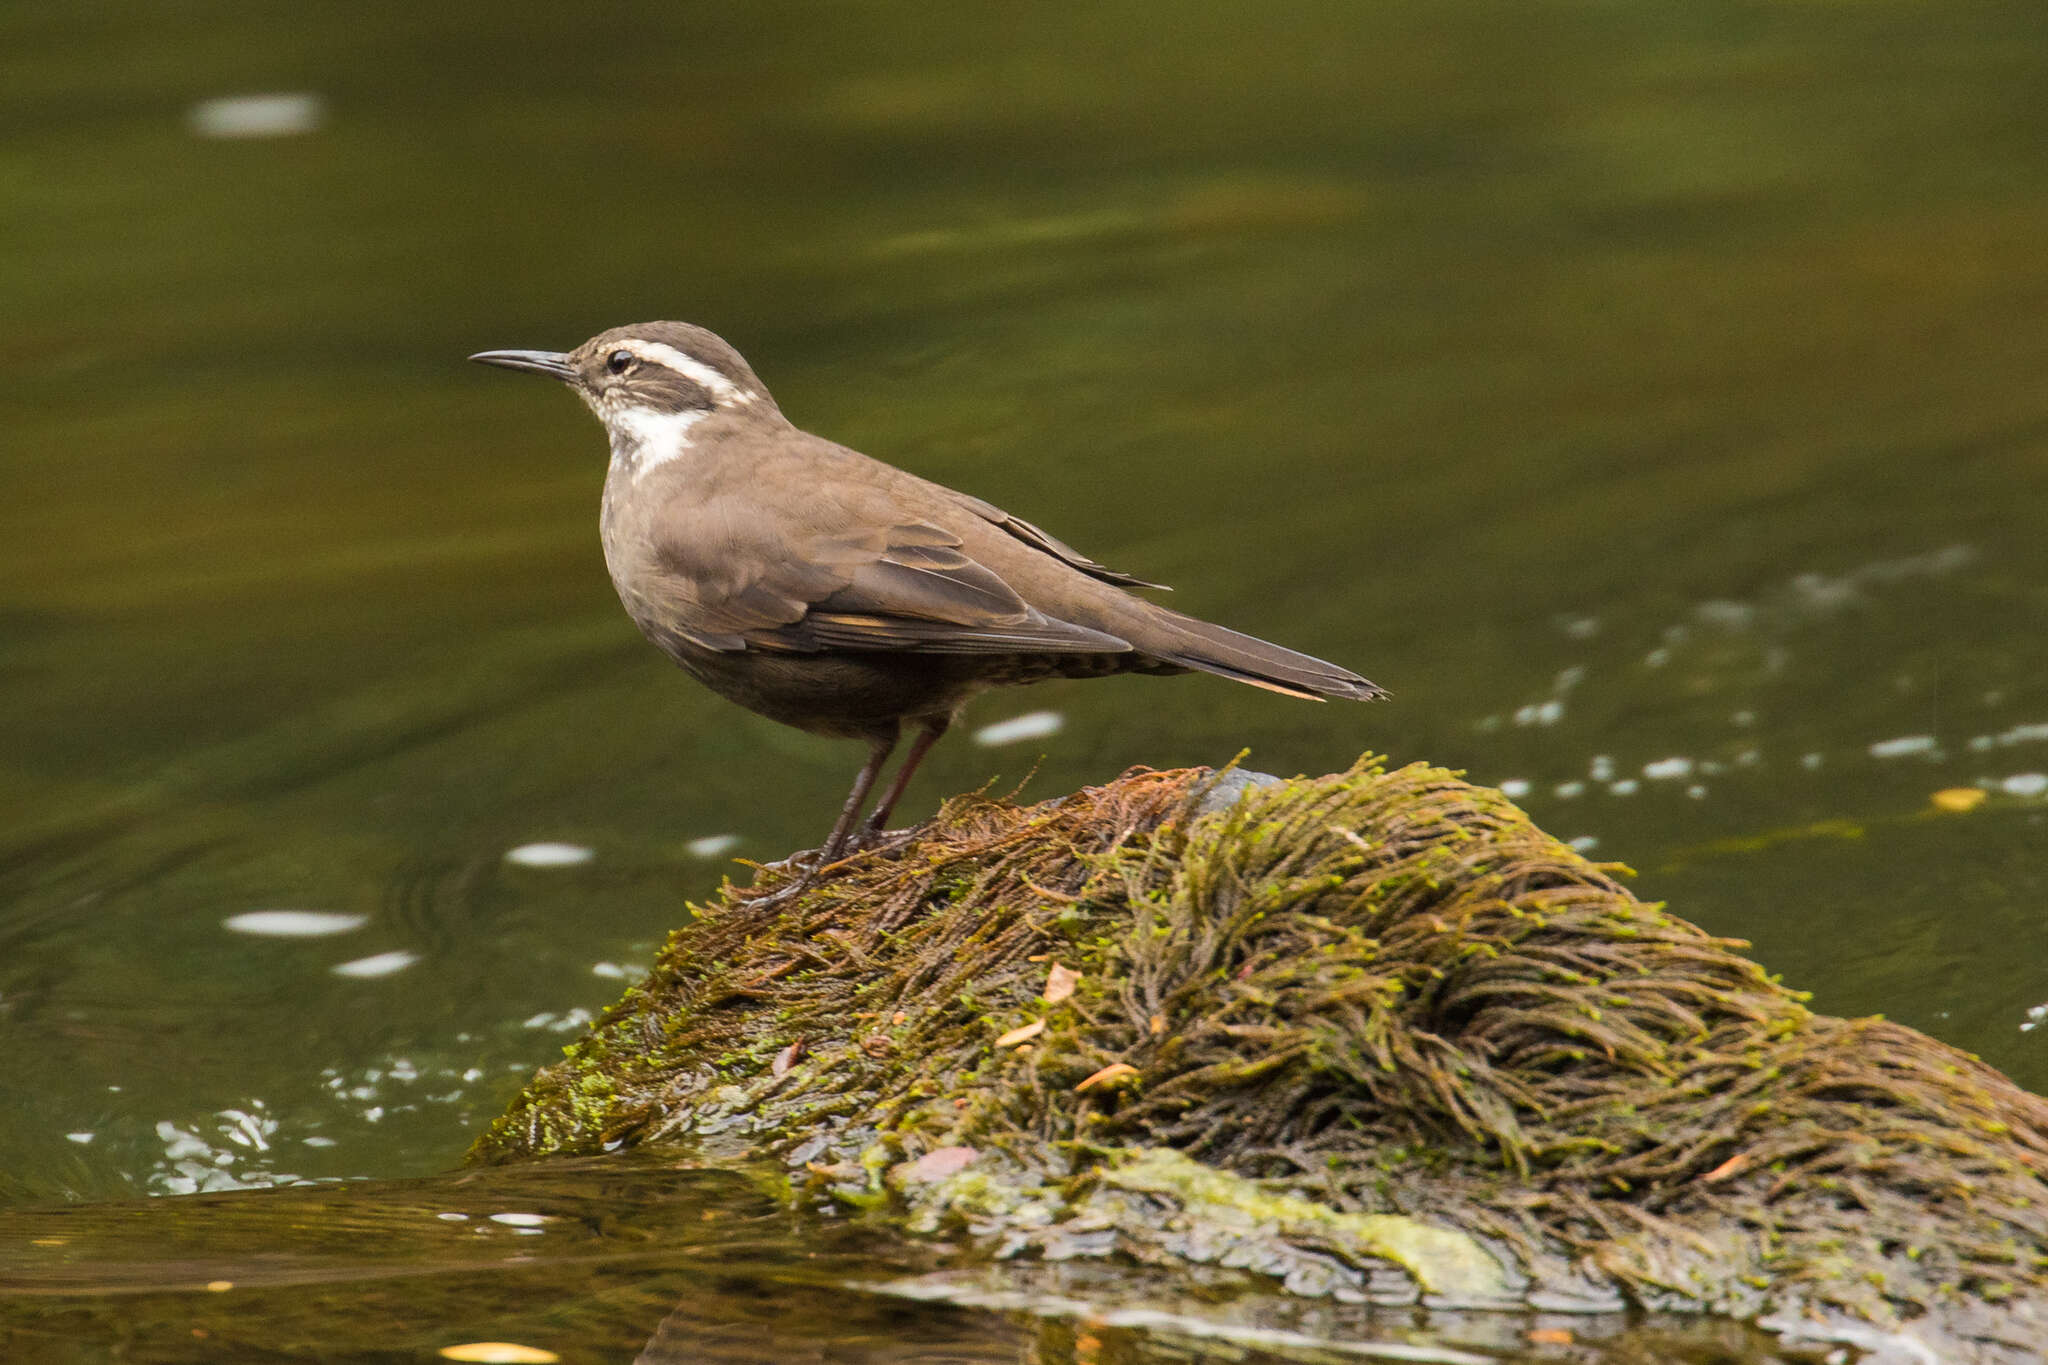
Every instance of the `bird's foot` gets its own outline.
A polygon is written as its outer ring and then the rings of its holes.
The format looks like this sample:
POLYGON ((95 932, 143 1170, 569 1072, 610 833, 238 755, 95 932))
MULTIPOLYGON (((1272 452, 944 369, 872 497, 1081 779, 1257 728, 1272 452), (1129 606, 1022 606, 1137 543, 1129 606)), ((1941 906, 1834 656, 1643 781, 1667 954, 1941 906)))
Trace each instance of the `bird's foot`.
POLYGON ((820 848, 792 854, 778 862, 758 865, 762 871, 789 874, 789 879, 773 889, 756 892, 749 890, 742 893, 749 908, 766 908, 784 903, 819 885, 830 870, 867 848, 863 838, 848 839, 837 851, 820 848))
POLYGON ((782 904, 817 886, 830 869, 860 854, 891 851, 914 839, 922 826, 885 830, 864 824, 836 852, 821 848, 794 853, 777 862, 758 864, 760 871, 788 874, 790 879, 770 890, 741 892, 749 908, 766 908, 782 904))
POLYGON ((822 849, 814 849, 790 854, 777 862, 756 864, 759 872, 784 874, 787 879, 771 889, 740 888, 737 896, 750 908, 768 908, 785 903, 815 886, 825 865, 822 849))
POLYGON ((891 850, 908 842, 918 833, 921 826, 908 827, 894 830, 886 830, 870 825, 864 825, 853 842, 849 852, 877 852, 891 850))
POLYGON ((811 888, 816 883, 816 875, 814 871, 801 874, 772 890, 743 893, 743 903, 750 910, 770 909, 784 905, 811 888))

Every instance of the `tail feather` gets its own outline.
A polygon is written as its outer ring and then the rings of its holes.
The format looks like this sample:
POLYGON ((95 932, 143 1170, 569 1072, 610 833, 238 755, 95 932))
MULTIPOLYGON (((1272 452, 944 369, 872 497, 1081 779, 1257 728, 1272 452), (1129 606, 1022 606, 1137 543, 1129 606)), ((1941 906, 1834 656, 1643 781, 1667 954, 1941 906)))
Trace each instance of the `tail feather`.
POLYGON ((1177 665, 1214 674, 1287 695, 1316 700, 1336 698, 1369 701, 1386 697, 1386 691, 1367 679, 1331 663, 1253 637, 1155 606, 1150 614, 1157 629, 1135 643, 1140 650, 1177 665))

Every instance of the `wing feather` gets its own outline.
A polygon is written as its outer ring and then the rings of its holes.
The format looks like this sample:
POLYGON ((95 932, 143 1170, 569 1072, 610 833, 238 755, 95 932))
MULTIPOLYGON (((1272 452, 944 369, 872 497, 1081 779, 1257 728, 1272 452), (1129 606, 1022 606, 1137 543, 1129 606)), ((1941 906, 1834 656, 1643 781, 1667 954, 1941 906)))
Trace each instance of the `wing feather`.
POLYGON ((777 519, 738 516, 714 503, 675 511, 663 518, 650 572, 628 576, 647 609, 639 614, 682 638, 717 651, 815 652, 826 649, 959 654, 1018 653, 1122 653, 1133 646, 1114 635, 1046 615, 1026 602, 998 574, 963 551, 961 537, 924 521, 907 521, 876 527, 854 515, 797 543, 776 531, 777 519))
POLYGON ((985 501, 965 495, 956 495, 973 512, 1033 548, 1050 555, 1089 576, 1117 586, 1172 591, 1168 586, 1147 581, 1109 568, 1087 557, 1035 525, 985 501))

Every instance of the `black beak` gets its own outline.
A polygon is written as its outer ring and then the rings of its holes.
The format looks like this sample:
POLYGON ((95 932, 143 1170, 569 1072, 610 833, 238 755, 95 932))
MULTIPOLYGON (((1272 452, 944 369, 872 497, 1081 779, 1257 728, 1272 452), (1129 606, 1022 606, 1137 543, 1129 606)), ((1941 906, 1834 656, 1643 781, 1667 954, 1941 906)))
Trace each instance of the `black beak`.
POLYGON ((565 381, 573 380, 576 376, 567 355, 562 353, 534 350, 497 350, 477 353, 467 357, 473 361, 494 366, 544 375, 565 381))

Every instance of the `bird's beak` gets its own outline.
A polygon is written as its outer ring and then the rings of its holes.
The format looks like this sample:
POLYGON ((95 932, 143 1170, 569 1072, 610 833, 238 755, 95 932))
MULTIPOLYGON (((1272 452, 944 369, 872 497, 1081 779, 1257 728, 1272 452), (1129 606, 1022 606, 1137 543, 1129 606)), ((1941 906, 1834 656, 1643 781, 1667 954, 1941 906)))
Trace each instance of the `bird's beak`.
POLYGON ((566 381, 574 380, 575 372, 569 363, 568 354, 535 350, 496 350, 477 353, 467 357, 472 361, 504 368, 535 373, 566 381))

